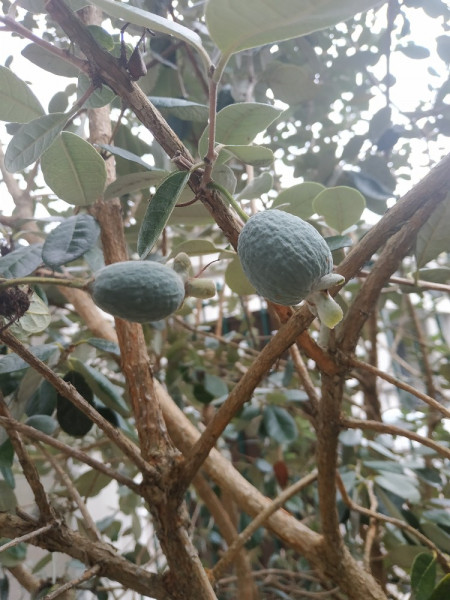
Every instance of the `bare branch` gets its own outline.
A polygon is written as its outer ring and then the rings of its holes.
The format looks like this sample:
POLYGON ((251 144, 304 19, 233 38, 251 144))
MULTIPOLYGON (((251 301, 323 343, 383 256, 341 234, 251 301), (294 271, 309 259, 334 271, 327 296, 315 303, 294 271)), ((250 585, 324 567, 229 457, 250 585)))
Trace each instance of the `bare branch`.
POLYGON ((41 527, 29 533, 15 538, 4 544, 0 546, 0 553, 4 552, 9 549, 14 547, 20 543, 29 541, 47 531, 53 527, 53 523, 50 523, 41 527))
POLYGON ((94 566, 86 570, 81 576, 66 583, 58 588, 54 591, 50 593, 45 595, 41 600, 54 600, 69 590, 76 588, 78 585, 87 581, 98 574, 100 571, 100 565, 94 565, 94 566))
POLYGON ((447 448, 435 442, 431 439, 420 435, 397 426, 381 423, 377 421, 361 420, 357 419, 343 418, 340 421, 340 425, 345 428, 375 431, 388 434, 395 436, 401 436, 417 442, 432 449, 438 454, 446 458, 450 458, 450 449, 447 448))

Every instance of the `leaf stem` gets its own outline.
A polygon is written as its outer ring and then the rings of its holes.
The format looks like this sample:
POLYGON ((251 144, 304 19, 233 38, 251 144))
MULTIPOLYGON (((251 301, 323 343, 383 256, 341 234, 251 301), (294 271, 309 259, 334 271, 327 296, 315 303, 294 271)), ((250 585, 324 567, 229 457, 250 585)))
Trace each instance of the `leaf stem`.
POLYGON ((245 212, 240 206, 239 204, 226 188, 219 184, 213 181, 210 181, 207 187, 215 189, 220 192, 234 209, 240 217, 245 224, 248 221, 249 217, 245 212))

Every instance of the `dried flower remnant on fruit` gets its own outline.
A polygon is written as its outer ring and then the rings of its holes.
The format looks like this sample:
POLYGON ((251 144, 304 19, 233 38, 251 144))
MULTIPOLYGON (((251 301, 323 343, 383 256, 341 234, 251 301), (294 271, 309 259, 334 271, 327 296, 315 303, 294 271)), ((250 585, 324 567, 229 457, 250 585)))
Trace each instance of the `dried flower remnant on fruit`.
POLYGON ((29 288, 28 292, 23 291, 17 286, 13 286, 0 291, 0 316, 10 320, 0 328, 0 332, 3 331, 16 322, 26 313, 30 306, 30 301, 31 289, 29 288))

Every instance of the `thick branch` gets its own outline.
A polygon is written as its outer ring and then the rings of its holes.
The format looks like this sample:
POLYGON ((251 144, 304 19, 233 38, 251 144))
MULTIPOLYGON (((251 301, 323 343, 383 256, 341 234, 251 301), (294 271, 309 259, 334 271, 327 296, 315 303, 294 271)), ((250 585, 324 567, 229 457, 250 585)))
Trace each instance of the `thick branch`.
MULTIPOLYGON (((143 595, 157 598, 159 600, 174 600, 165 587, 161 575, 149 573, 126 559, 115 553, 114 548, 109 544, 98 541, 94 542, 71 530, 63 522, 59 522, 52 529, 34 538, 31 543, 52 552, 61 552, 79 560, 86 565, 100 565, 100 575, 107 577, 122 584, 127 589, 134 590, 143 595)), ((25 519, 17 515, 6 513, 0 513, 0 536, 12 538, 34 532, 38 527, 37 522, 31 519, 25 519)))

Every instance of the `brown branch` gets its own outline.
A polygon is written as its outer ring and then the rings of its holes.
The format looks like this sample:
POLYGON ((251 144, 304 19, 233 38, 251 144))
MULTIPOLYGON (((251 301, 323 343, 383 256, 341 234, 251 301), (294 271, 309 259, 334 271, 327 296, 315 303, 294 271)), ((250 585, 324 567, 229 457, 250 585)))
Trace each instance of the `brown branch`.
POLYGON ((310 405, 311 405, 310 410, 306 411, 314 416, 316 415, 318 410, 320 399, 309 374, 308 370, 296 345, 292 345, 290 348, 291 357, 296 371, 304 390, 308 396, 310 405))
MULTIPOLYGON (((300 522, 285 510, 278 510, 267 520, 266 528, 303 556, 317 569, 319 577, 326 584, 329 578, 344 591, 350 600, 361 600, 359 590, 364 589, 367 594, 365 600, 386 600, 386 597, 372 576, 363 570, 360 565, 350 554, 346 547, 343 548, 340 565, 336 568, 326 560, 323 545, 323 537, 300 522)), ((255 517, 270 504, 270 500, 263 495, 240 474, 214 447, 202 467, 224 492, 230 495, 238 506, 249 515, 255 517)), ((186 455, 201 435, 196 428, 176 405, 161 385, 156 383, 158 393, 170 435, 179 449, 186 455)))
POLYGON ((10 549, 23 542, 27 542, 47 531, 53 527, 53 523, 48 523, 50 524, 45 525, 29 533, 15 538, 4 544, 0 545, 0 554, 10 549))
POLYGON ((22 562, 17 565, 8 568, 8 570, 22 587, 29 592, 32 596, 37 593, 40 589, 41 581, 33 576, 25 567, 22 562))
POLYGON ((49 381, 58 392, 70 401, 93 421, 97 426, 101 428, 110 440, 118 446, 143 473, 150 477, 154 477, 157 480, 159 476, 149 464, 143 460, 135 446, 123 435, 121 431, 115 428, 94 409, 77 391, 71 384, 66 382, 44 363, 35 356, 17 339, 9 331, 5 331, 0 334, 0 339, 17 354, 48 381, 49 381))
POLYGON ((272 514, 278 510, 293 496, 309 485, 317 479, 317 471, 313 472, 291 485, 282 492, 260 513, 255 518, 237 537, 228 548, 226 553, 216 564, 213 569, 212 574, 216 581, 221 577, 228 566, 236 559, 238 554, 251 537, 269 518, 272 514))
POLYGON ((305 324, 304 313, 299 309, 288 322, 284 324, 263 349, 250 367, 233 389, 226 400, 215 414, 197 442, 187 456, 181 473, 175 485, 174 493, 182 495, 204 461, 229 422, 250 398, 254 390, 261 380, 282 353, 294 343, 300 331, 304 330, 305 324))
POLYGON ((408 384, 369 364, 352 357, 343 358, 344 361, 358 369, 363 370, 375 375, 401 389, 411 394, 420 399, 432 408, 450 419, 450 411, 442 404, 430 396, 420 391, 408 384))
POLYGON ((370 509, 361 506, 355 503, 348 495, 339 473, 337 473, 336 476, 338 488, 344 502, 350 509, 355 511, 379 522, 390 523, 414 536, 415 537, 434 552, 436 552, 439 562, 446 572, 450 572, 450 563, 433 542, 423 534, 415 528, 399 519, 382 514, 370 509))
POLYGON ((86 453, 71 446, 69 446, 58 440, 28 425, 19 422, 12 418, 0 417, 0 424, 6 428, 9 425, 16 430, 21 433, 27 438, 41 442, 53 447, 66 455, 76 459, 82 463, 90 466, 94 469, 106 475, 119 483, 128 487, 139 494, 139 485, 135 483, 132 479, 112 469, 103 463, 93 458, 86 453))
MULTIPOLYGON (((341 333, 338 341, 343 351, 349 353, 353 351, 358 339, 363 325, 374 308, 382 288, 386 281, 397 268, 399 263, 411 247, 419 230, 435 209, 446 198, 446 191, 440 189, 440 192, 430 196, 412 215, 405 217, 403 223, 399 226, 399 230, 388 239, 383 250, 373 268, 371 273, 364 282, 360 290, 346 314, 340 328, 341 333)), ((415 203, 411 201, 407 203, 408 208, 415 203)), ((339 271, 345 271, 345 267, 340 265, 339 271)), ((448 184, 450 184, 450 176, 448 176, 448 184)), ((376 229, 378 225, 371 230, 376 229)))
POLYGON ((56 475, 60 480, 67 492, 67 496, 71 496, 78 507, 83 518, 83 523, 89 538, 95 540, 101 540, 101 535, 93 519, 88 511, 85 503, 69 476, 59 463, 41 444, 37 443, 37 446, 46 458, 56 472, 56 475))
POLYGON ((395 436, 401 436, 417 442, 434 450, 438 454, 446 458, 450 458, 450 449, 435 442, 431 439, 420 435, 416 433, 394 425, 390 425, 374 421, 345 418, 340 419, 340 426, 343 428, 366 430, 389 434, 395 436))
MULTIPOLYGON (((391 276, 386 283, 390 283, 397 284, 405 286, 410 286, 415 288, 419 288, 423 290, 438 291, 450 294, 450 285, 438 283, 431 282, 423 280, 415 280, 403 277, 391 276)), ((362 277, 366 278, 370 275, 370 271, 362 270, 358 272, 358 277, 362 277)))
MULTIPOLYGON (((175 600, 166 588, 161 575, 148 572, 119 555, 110 544, 98 541, 94 542, 68 528, 64 522, 58 520, 58 523, 45 533, 33 538, 32 544, 52 552, 61 552, 89 565, 100 565, 99 575, 107 577, 122 584, 125 589, 133 590, 146 596, 154 597, 160 600, 175 600)), ((25 535, 36 530, 39 525, 34 519, 8 513, 0 513, 0 534, 5 537, 12 538, 21 535, 25 535)))
MULTIPOLYGON (((53 522, 56 517, 54 509, 50 505, 45 489, 42 483, 38 472, 28 453, 24 444, 18 432, 12 427, 5 426, 7 432, 10 440, 21 465, 23 473, 32 491, 42 519, 45 522, 53 522)), ((10 413, 0 391, 0 415, 6 417, 10 417, 10 413)))
MULTIPOLYGON (((205 478, 198 472, 193 481, 195 489, 207 507, 229 548, 238 537, 238 532, 228 513, 225 509, 221 501, 211 488, 205 478)), ((239 596, 246 600, 256 600, 257 596, 257 592, 254 583, 249 555, 244 548, 240 548, 236 553, 233 560, 229 564, 234 561, 238 582, 239 596)), ((213 573, 209 572, 210 579, 213 579, 213 573)))

